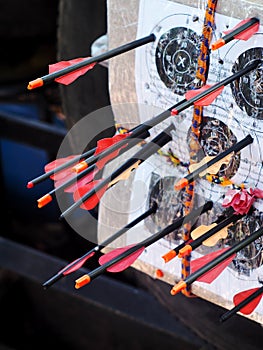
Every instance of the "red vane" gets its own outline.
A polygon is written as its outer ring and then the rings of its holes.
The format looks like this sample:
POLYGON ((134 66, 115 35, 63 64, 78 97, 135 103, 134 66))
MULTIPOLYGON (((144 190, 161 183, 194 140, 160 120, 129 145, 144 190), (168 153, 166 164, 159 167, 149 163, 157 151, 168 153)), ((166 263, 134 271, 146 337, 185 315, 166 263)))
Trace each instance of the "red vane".
POLYGON ((97 145, 96 149, 94 153, 94 155, 96 155, 100 153, 106 149, 114 144, 119 142, 123 139, 124 139, 132 133, 126 133, 124 134, 117 134, 110 138, 104 138, 97 141, 97 145))
MULTIPOLYGON (((211 283, 217 278, 220 274, 230 263, 234 258, 237 254, 233 254, 233 255, 202 275, 196 280, 198 281, 210 284, 211 283)), ((191 273, 193 273, 204 266, 223 253, 230 248, 224 248, 205 255, 190 262, 191 269, 191 273)))
MULTIPOLYGON (((107 268, 107 271, 112 272, 120 272, 131 266, 134 261, 141 255, 145 248, 141 247, 133 253, 126 257, 125 257, 118 262, 111 266, 111 267, 107 268)), ((117 257, 121 254, 125 252, 135 245, 136 244, 133 244, 128 246, 115 249, 112 251, 100 257, 99 260, 100 265, 102 265, 108 262, 117 257)))
MULTIPOLYGON (((57 188, 64 184, 66 182, 74 178, 76 178, 76 174, 71 171, 68 170, 68 172, 65 172, 65 177, 60 176, 62 177, 62 178, 56 181, 54 181, 54 187, 57 188)), ((63 191, 67 192, 71 192, 70 191, 66 191, 66 189, 63 191)))
MULTIPOLYGON (((94 156, 102 152, 108 148, 109 147, 125 138, 130 135, 130 133, 127 133, 123 134, 118 134, 110 138, 105 138, 98 141, 97 144, 96 151, 94 152, 94 156)), ((127 146, 127 144, 126 144, 114 151, 96 162, 96 167, 97 165, 98 169, 102 169, 107 162, 112 159, 116 157, 119 153, 121 149, 127 146)))
MULTIPOLYGON (((256 297, 250 302, 242 308, 241 307, 240 312, 247 315, 252 313, 259 303, 261 299, 263 296, 263 294, 260 295, 256 297)), ((242 302, 243 300, 247 298, 259 289, 260 288, 254 288, 247 290, 236 294, 233 299, 233 301, 235 305, 236 306, 242 302)))
MULTIPOLYGON (((56 82, 66 85, 68 85, 75 81, 76 79, 82 75, 83 75, 94 67, 96 63, 93 63, 81 68, 77 69, 70 73, 68 73, 60 77, 55 79, 56 82)), ((87 60, 87 58, 77 58, 71 60, 65 61, 61 61, 57 63, 49 65, 49 74, 63 69, 73 65, 80 62, 87 60)))
MULTIPOLYGON (((101 198, 107 189, 109 185, 105 185, 102 189, 99 190, 93 195, 88 199, 81 204, 80 207, 81 208, 86 210, 90 210, 94 208, 99 202, 101 198)), ((99 184, 102 180, 95 180, 91 182, 86 184, 85 185, 80 187, 73 193, 73 197, 74 201, 77 201, 81 199, 87 193, 92 190, 95 186, 99 184)))
MULTIPOLYGON (((245 40, 245 41, 247 40, 255 33, 259 30, 259 23, 260 22, 256 23, 246 30, 236 35, 235 34, 235 39, 245 40)), ((245 24, 251 20, 250 18, 243 20, 240 22, 233 28, 229 30, 222 32, 225 34, 231 34, 232 31, 236 29, 245 24)))
MULTIPOLYGON (((68 193, 72 193, 76 191, 79 187, 81 187, 86 184, 94 180, 94 177, 99 170, 98 169, 94 169, 93 171, 84 176, 80 179, 75 181, 72 185, 70 185, 64 189, 64 192, 68 193)), ((54 188, 60 187, 64 182, 69 180, 72 178, 76 178, 76 174, 74 173, 71 174, 73 175, 70 175, 65 179, 60 180, 55 182, 54 186, 56 187, 54 188)))
POLYGON ((244 40, 245 41, 249 39, 254 33, 258 32, 259 28, 259 23, 256 23, 255 25, 250 28, 246 30, 246 31, 235 36, 236 39, 244 40))
MULTIPOLYGON (((222 86, 206 96, 197 100, 198 101, 194 102, 194 105, 202 106, 206 106, 210 105, 223 90, 224 88, 224 86, 222 86)), ((195 97, 213 86, 207 84, 202 87, 203 88, 192 90, 190 90, 186 92, 185 97, 188 101, 189 100, 195 97)))
MULTIPOLYGON (((44 169, 46 173, 54 170, 59 166, 66 163, 73 158, 79 157, 80 156, 72 155, 67 157, 57 159, 45 165, 44 169)), ((51 179, 55 181, 61 180, 64 179, 70 175, 72 174, 72 169, 73 165, 70 165, 69 167, 62 170, 50 176, 51 179)), ((76 160, 76 165, 78 162, 78 160, 76 160)))
POLYGON ((75 191, 80 187, 94 180, 94 178, 95 174, 100 170, 96 169, 85 176, 79 180, 74 184, 70 186, 65 189, 65 192, 70 193, 74 192, 75 191))
POLYGON ((63 273, 64 276, 76 271, 83 266, 83 264, 95 254, 95 252, 92 252, 92 253, 88 255, 84 258, 75 260, 65 267, 60 271, 59 272, 59 273, 63 273))

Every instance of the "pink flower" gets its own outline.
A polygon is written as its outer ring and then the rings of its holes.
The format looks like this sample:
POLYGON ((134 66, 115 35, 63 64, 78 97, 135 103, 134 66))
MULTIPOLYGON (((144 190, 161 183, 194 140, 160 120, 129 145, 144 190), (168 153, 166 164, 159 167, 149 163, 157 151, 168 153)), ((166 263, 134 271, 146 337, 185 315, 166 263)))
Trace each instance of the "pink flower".
POLYGON ((228 190, 223 201, 222 206, 225 207, 229 207, 231 206, 234 210, 236 214, 247 214, 249 211, 256 198, 263 198, 263 191, 257 188, 254 189, 250 188, 249 189, 233 190, 228 190))

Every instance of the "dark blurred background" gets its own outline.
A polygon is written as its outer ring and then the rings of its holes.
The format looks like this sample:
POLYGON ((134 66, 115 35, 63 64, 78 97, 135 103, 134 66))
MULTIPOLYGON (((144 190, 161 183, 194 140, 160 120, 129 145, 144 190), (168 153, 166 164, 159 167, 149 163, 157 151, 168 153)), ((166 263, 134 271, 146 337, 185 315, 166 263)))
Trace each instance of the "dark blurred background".
MULTIPOLYGON (((60 212, 55 200, 42 210, 37 208, 36 200, 53 188, 53 181, 48 179, 30 190, 26 188, 27 182, 43 173, 46 164, 56 159, 59 147, 67 132, 78 120, 99 108, 109 105, 109 99, 107 87, 107 69, 99 65, 89 73, 88 78, 79 79, 67 87, 54 82, 33 90, 27 90, 28 82, 48 73, 48 65, 64 59, 91 56, 91 44, 106 31, 106 2, 101 0, 91 4, 81 0, 76 6, 74 1, 51 1, 32 0, 24 3, 18 1, 2 2, 0 16, 1 29, 0 84, 2 195, 3 202, 5 203, 3 216, 8 233, 3 233, 19 242, 28 244, 35 248, 66 258, 76 257, 74 247, 83 243, 79 235, 73 234, 65 223, 58 220, 60 212), (50 236, 42 231, 51 227, 57 232, 50 236), (39 232, 32 232, 31 226, 39 232)), ((100 137, 113 134, 113 129, 103 130, 103 120, 101 120, 102 134, 96 135, 87 148, 93 148, 100 137)), ((74 154, 74 144, 72 144, 72 154, 74 154)))
MULTIPOLYGON (((0 243, 0 300, 1 312, 0 349, 46 349, 60 346, 66 349, 87 349, 90 345, 95 349, 157 349, 168 346, 177 349, 232 349, 234 345, 239 349, 262 349, 262 328, 257 324, 238 316, 221 326, 218 321, 219 317, 225 310, 200 299, 187 300, 184 296, 172 297, 168 294, 170 287, 131 268, 117 275, 106 273, 89 286, 78 291, 74 290, 74 280, 89 270, 84 268, 62 280, 47 290, 42 289, 42 283, 70 262, 82 255, 95 244, 79 236, 65 221, 59 221, 60 210, 55 200, 43 209, 37 209, 36 200, 53 188, 53 180, 47 180, 31 189, 26 188, 27 181, 43 173, 44 165, 56 158, 57 151, 68 130, 80 119, 90 113, 109 104, 107 68, 100 65, 67 87, 54 83, 31 91, 27 90, 27 82, 48 73, 48 64, 64 59, 90 56, 92 43, 107 32, 107 0, 88 1, 82 0, 29 0, 25 2, 12 0, 0 2, 1 49, 0 62, 0 86, 1 178, 2 224, 0 243)), ((114 115, 109 115, 112 125, 109 129, 103 127, 105 120, 101 119, 101 134, 95 136, 88 147, 93 148, 100 137, 112 136, 114 132, 114 115)), ((93 220, 89 228, 91 236, 96 237, 97 228, 93 220)), ((97 267, 97 261, 90 260, 87 269, 97 267)), ((91 213, 96 218, 99 207, 91 213)))

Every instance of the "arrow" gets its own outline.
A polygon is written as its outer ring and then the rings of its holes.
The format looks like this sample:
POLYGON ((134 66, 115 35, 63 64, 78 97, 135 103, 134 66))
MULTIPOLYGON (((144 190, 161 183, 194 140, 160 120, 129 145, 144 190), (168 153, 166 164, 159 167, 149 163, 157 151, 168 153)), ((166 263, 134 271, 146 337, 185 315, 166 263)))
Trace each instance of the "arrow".
MULTIPOLYGON (((233 254, 222 262, 201 276, 197 278, 197 281, 209 284, 213 282, 224 270, 232 261, 236 256, 236 254, 233 254)), ((229 248, 224 248, 213 252, 209 254, 204 255, 204 256, 191 261, 190 266, 191 272, 193 273, 203 267, 203 266, 227 251, 228 249, 229 248)))
MULTIPOLYGON (((134 138, 140 139, 140 143, 142 139, 141 135, 147 130, 149 130, 171 116, 171 115, 175 116, 186 109, 196 104, 205 106, 211 104, 211 95, 213 99, 221 93, 223 88, 232 82, 256 68, 262 61, 258 59, 253 61, 244 68, 237 72, 233 74, 229 77, 211 86, 206 84, 203 88, 189 91, 185 95, 185 99, 156 116, 149 120, 135 127, 131 133, 126 139, 119 142, 113 145, 106 150, 100 153, 100 159, 102 159, 110 153, 119 147, 125 147, 125 143, 129 141, 129 139, 134 138)), ((99 160, 99 156, 97 155, 85 159, 84 162, 89 166, 95 163, 99 160)))
POLYGON ((259 303, 260 302, 263 295, 263 285, 262 287, 254 288, 244 291, 243 291, 239 293, 234 296, 233 300, 235 307, 231 309, 225 313, 220 317, 220 321, 223 322, 230 318, 231 317, 236 313, 239 311, 243 314, 248 315, 252 313, 259 303))
MULTIPOLYGON (((63 171, 67 168, 71 167, 75 164, 78 163, 81 158, 89 157, 89 156, 95 152, 95 148, 83 153, 82 155, 73 156, 69 156, 64 158, 57 159, 49 163, 45 166, 45 173, 31 180, 27 183, 27 188, 32 188, 37 184, 49 178, 53 179, 58 179, 58 173, 63 171), (57 177, 54 176, 54 174, 57 174, 57 177)), ((66 172, 67 176, 69 172, 68 168, 66 172)), ((64 176, 65 172, 64 174, 63 172, 63 178, 64 176)), ((72 172, 71 169, 70 172, 72 172)))
POLYGON ((66 192, 74 192, 78 190, 78 188, 79 188, 90 182, 94 179, 94 177, 99 170, 97 169, 95 164, 89 168, 85 169, 85 170, 78 174, 71 173, 71 176, 67 178, 67 181, 64 181, 64 179, 56 181, 55 186, 55 188, 37 200, 38 206, 38 208, 42 208, 53 200, 55 195, 62 192, 63 190, 66 192))
MULTIPOLYGON (((98 158, 96 162, 96 164, 97 168, 102 169, 106 163, 118 156, 123 148, 127 150, 131 148, 138 143, 138 141, 133 139, 132 139, 121 145, 115 149, 111 152, 107 154, 107 156, 101 158, 99 157, 100 153, 101 153, 108 149, 112 146, 116 144, 118 145, 122 140, 126 139, 130 135, 132 131, 130 131, 130 132, 122 134, 118 134, 110 138, 105 138, 98 141, 97 146, 93 156, 98 158)), ((88 168, 89 164, 84 160, 83 161, 79 163, 71 169, 74 171, 78 173, 88 168)), ((142 135, 142 139, 149 137, 150 135, 148 131, 145 131, 142 135)), ((93 165, 94 163, 90 164, 93 165)))
POLYGON ((206 156, 198 163, 196 163, 190 164, 189 169, 190 172, 192 172, 200 168, 200 166, 205 166, 205 171, 199 173, 199 177, 203 177, 204 176, 208 173, 213 174, 213 175, 217 174, 223 164, 229 164, 231 160, 231 158, 234 156, 234 152, 230 152, 229 154, 224 157, 220 160, 211 165, 208 169, 207 166, 207 164, 210 160, 212 164, 213 163, 215 158, 215 156, 206 156))
MULTIPOLYGON (((64 179, 73 174, 72 173, 71 167, 67 165, 73 163, 73 166, 74 165, 79 162, 77 160, 80 155, 71 155, 66 157, 56 159, 51 162, 46 164, 44 167, 45 174, 50 174, 49 178, 55 181, 59 181, 64 179)), ((91 154, 89 150, 87 154, 91 154)))
MULTIPOLYGON (((195 249, 202 244, 209 246, 214 246, 220 238, 221 239, 226 238, 227 234, 227 230, 226 229, 228 225, 238 220, 241 216, 236 215, 232 214, 226 219, 222 221, 222 218, 219 218, 216 222, 209 225, 201 225, 199 226, 191 232, 191 239, 187 240, 171 250, 162 257, 166 263, 170 261, 177 256, 180 258, 191 253, 191 251, 195 249)), ((233 213, 233 210, 230 211, 233 213)))
POLYGON ((188 239, 188 240, 183 242, 179 245, 171 250, 167 253, 162 256, 163 260, 164 258, 165 263, 169 262, 170 261, 177 256, 179 252, 185 245, 190 243, 191 241, 192 243, 192 239, 188 239))
POLYGON ((209 246, 214 246, 220 238, 226 238, 228 233, 226 228, 231 224, 237 222, 244 215, 237 215, 233 213, 233 214, 228 217, 222 221, 208 226, 202 225, 195 229, 191 234, 193 241, 187 244, 179 251, 178 256, 180 259, 186 255, 190 254, 193 250, 197 248, 203 244, 209 246))
MULTIPOLYGON (((57 174, 51 176, 52 179, 57 180, 55 183, 55 188, 48 193, 37 200, 39 209, 46 205, 52 201, 55 194, 65 190, 65 192, 75 192, 77 196, 79 196, 79 192, 83 191, 87 183, 91 182, 102 166, 103 165, 117 155, 122 153, 122 147, 111 154, 104 158, 101 162, 99 161, 89 167, 85 167, 81 166, 81 171, 77 173, 77 175, 73 172, 72 167, 68 168, 57 174), (67 180, 64 179, 67 178, 67 180)), ((108 147, 113 144, 124 138, 123 135, 116 135, 111 138, 105 138, 98 141, 97 146, 94 153, 98 154, 108 147)), ((134 146, 137 141, 132 139, 127 147, 128 149, 134 146)), ((53 161, 49 165, 52 170, 53 164, 57 161, 53 161)), ((144 138, 150 135, 146 130, 144 138)), ((81 163, 77 163, 78 165, 81 163)))
MULTIPOLYGON (((84 64, 84 68, 78 68, 71 72, 66 74, 62 73, 63 74, 59 77, 54 79, 56 82, 64 85, 68 85, 75 81, 77 78, 83 75, 90 70, 93 69, 96 64, 96 62, 88 64, 87 65, 87 60, 92 59, 89 57, 86 57, 82 58, 78 58, 66 61, 61 61, 57 63, 49 65, 49 76, 55 73, 62 72, 66 72, 68 68, 69 68, 80 65, 84 64)), ((42 84, 43 78, 41 82, 38 78, 37 80, 29 83, 28 88, 30 90, 35 87, 38 87, 44 85, 42 84), (41 84, 43 85, 39 85, 39 83, 41 84)))
POLYGON ((118 168, 111 174, 107 178, 93 181, 81 187, 74 193, 74 197, 75 203, 72 205, 60 215, 60 219, 64 218, 74 210, 75 208, 80 207, 83 209, 90 210, 96 206, 106 190, 112 186, 119 181, 127 179, 130 175, 131 171, 137 168, 141 164, 148 158, 167 143, 172 140, 171 131, 174 130, 174 126, 172 124, 159 134, 150 142, 146 144, 136 153, 122 165, 118 168))
POLYGON ((254 17, 243 20, 239 23, 232 29, 224 32, 226 35, 221 38, 211 45, 211 50, 215 50, 223 46, 231 41, 235 39, 244 40, 244 41, 248 40, 251 36, 259 30, 259 24, 260 22, 258 18, 254 17))
POLYGON ((177 182, 174 186, 175 190, 179 190, 186 186, 197 178, 202 176, 209 171, 209 169, 218 162, 226 157, 232 153, 236 153, 245 147, 253 142, 253 137, 252 139, 251 135, 247 135, 247 136, 237 143, 226 150, 222 152, 197 168, 192 172, 190 173, 185 177, 177 182))
POLYGON ((95 175, 99 172, 99 169, 97 169, 95 163, 94 165, 77 174, 73 173, 67 179, 67 181, 63 180, 56 181, 55 183, 55 187, 53 191, 57 193, 63 190, 68 193, 72 193, 78 189, 76 188, 78 188, 91 181, 94 180, 95 175))
POLYGON ((76 271, 82 267, 86 262, 89 259, 97 253, 103 248, 111 243, 136 225, 150 215, 156 213, 158 205, 154 201, 149 209, 122 228, 101 243, 97 245, 90 250, 82 256, 69 264, 45 282, 42 286, 46 289, 62 278, 76 271))
POLYGON ((63 61, 57 64, 49 66, 49 74, 48 74, 29 82, 27 88, 27 89, 31 90, 42 86, 45 84, 50 83, 54 81, 64 84, 68 85, 75 80, 80 76, 84 74, 91 69, 98 63, 105 61, 123 53, 127 52, 141 46, 151 42, 154 42, 156 38, 154 34, 147 35, 149 36, 141 38, 108 51, 99 55, 95 57, 85 58, 79 58, 68 61, 63 61))
MULTIPOLYGON (((260 60, 255 60, 244 68, 218 83, 212 86, 195 90, 192 90, 191 98, 188 101, 189 95, 189 91, 186 95, 187 98, 160 114, 148 121, 137 126, 123 139, 113 143, 111 146, 95 155, 90 156, 89 152, 94 154, 94 150, 89 151, 83 154, 82 158, 89 157, 80 163, 83 163, 76 170, 78 173, 87 167, 96 163, 99 161, 102 162, 100 166, 107 160, 109 155, 114 153, 117 150, 123 148, 121 152, 124 152, 134 145, 129 145, 130 139, 134 139, 138 138, 137 143, 135 140, 134 144, 141 142, 142 138, 145 137, 145 132, 146 132, 172 115, 176 115, 187 108, 195 104, 195 103, 199 104, 202 102, 205 106, 209 101, 204 98, 207 97, 211 97, 211 95, 215 98, 214 92, 221 93, 221 88, 256 68, 260 62, 260 60)), ((78 156, 69 161, 42 175, 28 182, 27 187, 32 188, 36 184, 48 178, 55 173, 79 161, 80 156, 78 156)))
MULTIPOLYGON (((118 155, 121 151, 121 147, 113 152, 108 154, 107 156, 100 160, 99 158, 99 154, 104 151, 111 146, 115 144, 129 136, 130 132, 126 132, 128 133, 115 135, 109 138, 104 138, 97 141, 97 146, 94 148, 80 155, 76 156, 69 156, 64 158, 60 158, 53 161, 49 163, 45 166, 45 173, 28 182, 27 188, 31 188, 35 185, 49 178, 56 180, 60 180, 65 178, 73 174, 73 165, 81 163, 80 160, 95 154, 98 159, 96 166, 101 169, 105 164, 107 162, 118 155)), ((128 145, 126 144, 127 150, 135 145, 138 141, 131 140, 128 145)), ((78 173, 87 168, 87 166, 80 165, 79 168, 78 173)), ((146 138, 151 135, 146 131, 141 137, 146 138)), ((92 171, 93 169, 89 170, 92 171)))
POLYGON ((99 263, 103 265, 95 269, 88 274, 83 275, 83 276, 76 280, 75 288, 79 289, 101 274, 106 271, 113 272, 118 272, 122 271, 131 266, 131 265, 138 257, 142 253, 146 247, 156 242, 170 233, 177 229, 185 223, 196 220, 201 214, 211 209, 214 204, 210 201, 204 204, 204 205, 192 210, 189 214, 177 219, 171 224, 164 229, 159 231, 158 232, 139 243, 134 245, 130 245, 123 248, 118 248, 100 258, 99 263))
MULTIPOLYGON (((229 248, 225 248, 225 250, 212 260, 211 260, 205 256, 201 258, 206 258, 209 262, 194 272, 190 274, 187 278, 178 282, 171 290, 171 294, 174 295, 181 291, 181 290, 185 288, 198 279, 200 282, 200 277, 207 273, 213 272, 214 268, 222 266, 224 268, 227 266, 221 265, 228 261, 228 264, 233 260, 236 255, 236 253, 254 241, 258 238, 263 234, 263 227, 249 235, 244 239, 229 248)), ((203 281, 209 283, 210 283, 219 275, 215 273, 213 277, 208 281, 203 281)))

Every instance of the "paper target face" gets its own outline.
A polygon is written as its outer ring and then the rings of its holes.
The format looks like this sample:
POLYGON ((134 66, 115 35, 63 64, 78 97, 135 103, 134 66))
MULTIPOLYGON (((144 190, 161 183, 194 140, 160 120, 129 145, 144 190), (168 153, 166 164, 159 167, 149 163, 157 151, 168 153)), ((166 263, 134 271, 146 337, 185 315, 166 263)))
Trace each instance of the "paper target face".
POLYGON ((144 102, 147 103, 149 95, 149 101, 156 97, 156 105, 166 107, 180 100, 188 89, 192 88, 196 73, 199 50, 201 39, 201 24, 196 20, 196 16, 184 13, 178 13, 164 18, 151 28, 151 32, 155 34, 156 38, 155 42, 145 48, 145 54, 147 73, 145 76, 146 81, 145 86, 147 91, 142 92, 144 96, 144 102), (176 22, 176 28, 174 25, 176 22))
POLYGON ((262 59, 262 65, 255 70, 243 76, 233 83, 231 84, 231 88, 233 96, 236 102, 240 109, 246 112, 248 116, 262 120, 263 120, 263 58, 263 48, 258 47, 247 50, 240 55, 237 60, 233 66, 232 71, 234 73, 247 66, 247 65, 255 60, 262 59))
MULTIPOLYGON (((231 265, 231 268, 236 271, 242 276, 250 276, 252 270, 256 269, 262 265, 262 260, 263 238, 261 237, 245 248, 238 252, 236 257, 231 265)), ((240 221, 236 224, 229 228, 229 233, 225 243, 231 245, 235 244, 253 232, 255 232, 258 228, 262 226, 263 222, 263 215, 259 211, 255 211, 252 215, 246 217, 240 221)))
MULTIPOLYGON (((250 277, 250 281, 257 279, 253 277, 253 271, 261 266, 262 266, 262 260, 263 238, 261 237, 248 246, 238 252, 229 266, 230 273, 236 274, 237 278, 240 280, 250 277)), ((248 236, 262 226, 263 222, 263 214, 256 209, 252 214, 243 218, 227 228, 228 234, 224 241, 220 240, 213 246, 213 250, 222 248, 222 246, 232 246, 248 236)), ((217 204, 213 212, 209 215, 201 216, 197 224, 198 225, 208 225, 211 221, 211 216, 214 215, 213 220, 216 220, 222 212, 217 204)), ((206 254, 211 252, 211 247, 201 245, 197 250, 198 254, 206 254)))
MULTIPOLYGON (((217 119, 205 116, 203 119, 204 122, 201 128, 201 139, 200 143, 205 155, 211 156, 215 156, 231 147, 236 143, 237 143, 237 139, 230 127, 221 121, 217 119)), ((224 163, 219 170, 218 176, 225 176, 228 178, 232 178, 237 171, 240 163, 240 154, 236 153, 231 159, 229 163, 224 163)))
MULTIPOLYGON (((175 176, 164 176, 166 175, 161 176, 158 172, 153 172, 149 187, 148 203, 149 207, 153 201, 158 205, 158 209, 154 216, 149 219, 145 219, 145 224, 148 230, 152 233, 154 233, 166 226, 170 225, 177 219, 178 215, 182 213, 184 208, 183 204, 188 194, 184 191, 180 191, 178 192, 174 190, 174 184, 179 178, 175 176)), ((164 239, 174 244, 182 239, 182 233, 180 228, 168 234, 164 239)))
POLYGON ((231 74, 232 74, 247 66, 247 65, 255 60, 262 60, 262 65, 260 65, 254 70, 246 74, 230 84, 230 86, 226 87, 221 97, 224 104, 227 109, 232 108, 234 113, 240 124, 245 130, 261 133, 263 132, 263 80, 262 76, 263 68, 263 33, 257 32, 259 33, 253 35, 248 41, 241 40, 237 41, 222 48, 210 58, 215 62, 218 61, 218 56, 222 60, 223 64, 219 65, 210 70, 211 74, 210 77, 216 81, 220 80, 231 74))
MULTIPOLYGON (((262 147, 263 127, 263 65, 227 85, 210 106, 204 106, 199 140, 200 144, 196 149, 198 161, 207 156, 216 156, 251 134, 254 141, 232 156, 230 163, 223 163, 215 177, 209 180, 203 177, 195 180, 194 191, 194 204, 198 206, 208 200, 213 200, 213 208, 209 213, 200 216, 198 224, 210 225, 226 210, 221 206, 227 189, 242 186, 263 189, 263 151, 262 147), (230 180, 233 185, 225 186, 220 183, 220 177, 230 180)), ((183 100, 186 92, 194 87, 204 19, 204 9, 198 9, 167 1, 167 7, 159 0, 141 0, 138 38, 150 32, 155 34, 157 40, 136 53, 136 91, 139 103, 158 107, 164 111, 183 100)), ((162 227, 167 226, 180 211, 184 202, 183 191, 173 193, 173 182, 188 175, 188 167, 170 166, 169 170, 152 173, 152 181, 147 184, 148 205, 154 199, 163 208, 141 226, 137 231, 152 234, 162 227)), ((217 50, 210 52, 209 67, 206 84, 213 85, 229 77, 236 72, 244 68, 254 60, 263 59, 263 30, 261 25, 259 31, 247 40, 233 40, 217 50)), ((238 289, 244 288, 244 283, 257 283, 257 277, 262 273, 262 239, 256 241, 247 248, 239 252, 224 275, 234 280, 233 286, 238 289)), ((197 251, 192 252, 192 260, 222 247, 235 244, 263 225, 263 199, 255 201, 253 214, 229 228, 227 238, 221 241, 214 247, 201 246, 197 251)), ((193 121, 193 105, 172 119, 176 129, 169 146, 173 154, 186 164, 190 162, 190 132, 193 121)), ((181 265, 164 267, 156 257, 161 255, 181 240, 179 229, 159 242, 140 259, 179 278, 181 278, 181 265)), ((212 42, 223 36, 225 31, 237 25, 241 20, 216 13, 212 42)), ((225 295, 225 276, 221 275, 215 280, 212 286, 200 286, 205 290, 204 294, 211 292, 230 301, 234 291, 230 285, 225 295)), ((154 134, 159 133, 172 120, 171 116, 161 125, 154 128, 154 134)), ((160 169, 167 166, 165 159, 159 159, 160 169)), ((145 114, 140 112, 141 123, 146 121, 145 114)), ((141 169, 137 169, 135 176, 140 176, 141 169)))
POLYGON ((159 38, 155 54, 156 67, 160 78, 166 87, 176 94, 183 95, 188 89, 192 88, 196 73, 198 56, 199 36, 191 29, 184 27, 177 27, 169 30, 163 34, 159 38))

